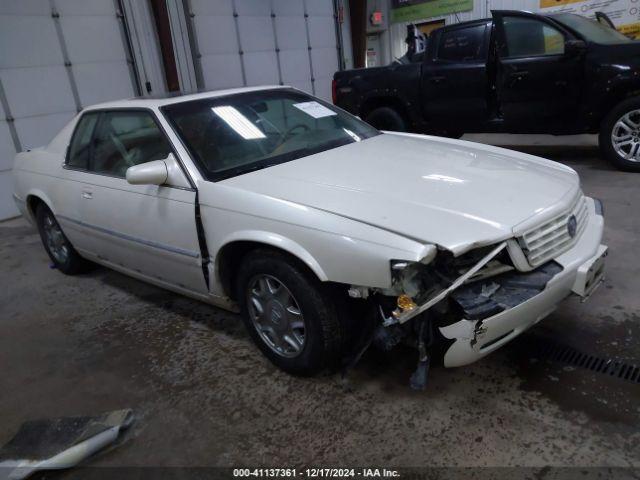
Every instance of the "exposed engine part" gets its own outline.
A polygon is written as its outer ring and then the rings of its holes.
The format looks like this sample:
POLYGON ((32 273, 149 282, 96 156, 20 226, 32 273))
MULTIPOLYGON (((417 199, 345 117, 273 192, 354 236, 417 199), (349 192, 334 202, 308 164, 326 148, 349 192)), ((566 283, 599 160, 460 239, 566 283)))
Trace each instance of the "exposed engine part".
POLYGON ((373 345, 377 348, 383 351, 387 351, 391 350, 402 342, 407 337, 407 330, 397 325, 393 325, 386 327, 383 325, 378 325, 375 330, 373 338, 373 345))
MULTIPOLYGON (((448 287, 441 289, 438 293, 426 295, 422 294, 417 302, 417 307, 412 309, 394 313, 394 318, 397 323, 403 323, 416 316, 424 312, 447 297, 450 293, 457 289, 461 286, 502 251, 506 246, 506 242, 502 242, 482 258, 464 273, 455 279, 448 287)), ((409 279, 414 279, 416 276, 411 273, 409 279)), ((441 273, 436 270, 432 269, 435 275, 441 273)), ((404 281, 405 274, 400 281, 404 281)), ((421 281, 424 281, 423 276, 421 276, 421 281)))
POLYGON ((352 285, 349 289, 348 292, 349 297, 359 299, 365 299, 369 297, 369 288, 365 287, 352 285))
POLYGON ((428 338, 429 344, 432 342, 432 335, 430 334, 431 326, 429 319, 423 317, 419 319, 418 340, 418 352, 419 354, 417 367, 411 376, 410 381, 410 387, 414 390, 422 391, 426 389, 427 382, 430 363, 430 359, 427 350, 427 343, 425 340, 425 331, 429 332, 428 338))
POLYGON ((512 308, 528 300, 544 290, 549 280, 563 269, 558 263, 551 261, 533 271, 524 273, 520 272, 509 272, 482 282, 477 282, 462 286, 451 295, 452 301, 461 308, 463 318, 470 320, 480 320, 497 314, 507 309, 512 308))

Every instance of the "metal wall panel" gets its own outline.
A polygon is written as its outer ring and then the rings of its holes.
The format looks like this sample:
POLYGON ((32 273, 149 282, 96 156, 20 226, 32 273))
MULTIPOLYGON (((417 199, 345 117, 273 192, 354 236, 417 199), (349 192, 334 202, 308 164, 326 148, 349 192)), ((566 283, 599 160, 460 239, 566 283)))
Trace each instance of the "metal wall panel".
POLYGON ((121 32, 115 0, 1 0, 0 5, 0 93, 0 182, 0 220, 17 213, 11 195, 10 173, 17 146, 22 149, 34 148, 45 144, 77 113, 78 108, 103 101, 134 96, 135 92, 135 81, 128 61, 128 48, 121 32), (4 102, 9 111, 1 107, 4 102))
POLYGON ((327 99, 331 96, 330 86, 333 74, 338 68, 338 54, 333 0, 187 0, 188 12, 195 38, 195 62, 202 73, 203 89, 214 89, 243 86, 278 84, 291 85, 327 99))

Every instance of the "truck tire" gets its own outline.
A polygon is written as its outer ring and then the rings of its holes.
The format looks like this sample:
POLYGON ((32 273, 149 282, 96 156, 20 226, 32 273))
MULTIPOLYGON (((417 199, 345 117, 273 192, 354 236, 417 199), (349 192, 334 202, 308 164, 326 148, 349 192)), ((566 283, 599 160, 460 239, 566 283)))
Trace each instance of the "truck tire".
POLYGON ((304 265, 281 253, 270 249, 258 249, 249 253, 243 260, 236 278, 236 296, 245 325, 252 339, 265 356, 275 365, 288 373, 305 376, 313 375, 323 370, 337 367, 341 357, 343 332, 337 305, 328 289, 304 265))
POLYGON ((407 124, 403 117, 394 109, 390 107, 378 107, 373 110, 366 116, 365 121, 379 130, 383 130, 403 132, 407 132, 407 124))
POLYGON ((63 273, 68 275, 72 275, 85 272, 91 269, 93 264, 80 256, 64 234, 54 215, 51 211, 44 203, 40 203, 37 207, 36 212, 36 222, 43 245, 54 266, 63 273))
POLYGON ((613 165, 620 170, 636 172, 640 172, 640 97, 626 99, 611 110, 602 123, 599 138, 599 146, 604 157, 613 165))

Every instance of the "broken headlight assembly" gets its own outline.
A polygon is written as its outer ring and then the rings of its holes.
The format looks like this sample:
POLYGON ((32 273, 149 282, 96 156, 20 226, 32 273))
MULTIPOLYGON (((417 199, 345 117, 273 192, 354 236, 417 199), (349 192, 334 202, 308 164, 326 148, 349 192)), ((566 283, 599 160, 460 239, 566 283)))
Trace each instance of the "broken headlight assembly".
POLYGON ((396 260, 391 260, 392 288, 390 293, 396 297, 397 308, 391 312, 392 318, 386 318, 385 323, 403 323, 430 308, 444 299, 452 292, 464 284, 488 278, 514 269, 507 258, 504 258, 506 241, 501 244, 477 249, 458 258, 453 257, 450 253, 444 252, 436 257, 435 253, 419 262, 412 262, 396 260))

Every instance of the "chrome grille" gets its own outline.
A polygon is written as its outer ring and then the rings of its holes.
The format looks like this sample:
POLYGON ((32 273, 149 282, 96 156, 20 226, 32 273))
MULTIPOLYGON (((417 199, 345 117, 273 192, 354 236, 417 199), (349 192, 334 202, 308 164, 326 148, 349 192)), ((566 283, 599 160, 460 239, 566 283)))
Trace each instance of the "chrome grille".
POLYGON ((586 198, 581 194, 571 209, 545 223, 526 232, 523 236, 518 239, 529 264, 533 267, 535 267, 553 258, 567 250, 573 246, 582 233, 587 223, 588 212, 586 198), (569 220, 574 215, 576 219, 576 231, 573 237, 570 235, 568 225, 569 220))

